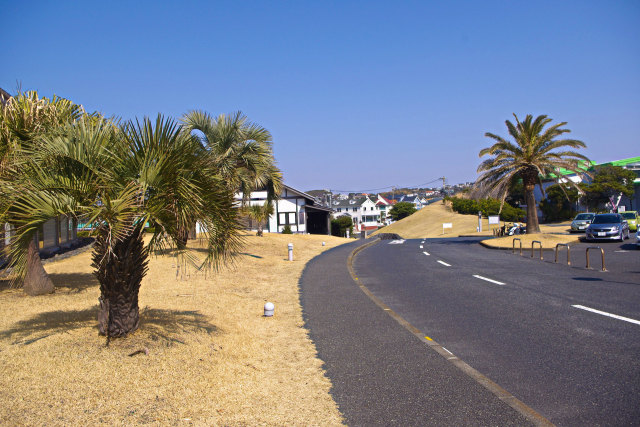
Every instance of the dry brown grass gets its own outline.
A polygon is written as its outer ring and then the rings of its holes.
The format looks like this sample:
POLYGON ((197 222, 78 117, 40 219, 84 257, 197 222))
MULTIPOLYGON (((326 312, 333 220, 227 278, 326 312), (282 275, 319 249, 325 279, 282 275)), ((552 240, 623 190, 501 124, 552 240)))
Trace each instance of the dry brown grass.
POLYGON ((303 323, 298 294, 298 280, 307 261, 324 250, 344 243, 345 239, 323 236, 288 236, 271 234, 261 238, 248 236, 245 253, 239 257, 237 267, 206 277, 191 270, 189 278, 176 276, 175 258, 168 256, 152 258, 149 271, 140 291, 141 328, 127 339, 113 340, 108 348, 97 332, 97 284, 91 275, 89 252, 45 266, 57 286, 55 294, 39 297, 26 297, 21 290, 3 288, 0 292, 0 425, 90 425, 99 424, 134 425, 150 423, 164 425, 339 425, 342 420, 335 403, 328 393, 330 386, 303 323), (265 301, 275 303, 275 317, 262 317, 265 301), (295 262, 287 262, 287 244, 294 242, 295 262), (149 354, 127 355, 146 348, 149 354))
MULTIPOLYGON (((386 233, 396 233, 406 239, 442 237, 455 237, 468 234, 475 233, 478 225, 478 220, 477 216, 471 215, 463 215, 453 212, 449 205, 444 205, 440 202, 436 202, 425 207, 410 216, 381 229, 379 232, 386 233), (452 223, 454 227, 446 229, 443 236, 442 223, 452 223)), ((483 220, 483 230, 489 230, 488 221, 485 217, 483 220)), ((491 236, 491 231, 486 232, 491 236)))
MULTIPOLYGON (((532 241, 540 241, 542 245, 543 249, 554 249, 558 243, 577 243, 579 240, 577 236, 557 234, 549 234, 542 233, 533 235, 523 234, 525 235, 508 236, 492 239, 483 240, 482 244, 488 247, 504 249, 513 249, 513 239, 517 238, 521 239, 523 249, 531 250, 532 241)), ((517 240, 515 243, 516 251, 520 247, 517 240)), ((540 248, 537 243, 534 248, 540 248)))

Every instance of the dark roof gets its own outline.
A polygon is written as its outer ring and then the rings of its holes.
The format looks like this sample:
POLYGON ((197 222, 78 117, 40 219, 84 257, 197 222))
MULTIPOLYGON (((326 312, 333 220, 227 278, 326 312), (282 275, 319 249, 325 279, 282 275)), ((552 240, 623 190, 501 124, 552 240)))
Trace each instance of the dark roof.
POLYGON ((406 196, 401 200, 404 202, 415 203, 416 199, 420 199, 419 198, 418 196, 406 196))
POLYGON ((0 102, 4 103, 3 104, 7 102, 10 97, 11 99, 11 95, 7 92, 1 88, 0 89, 0 102))

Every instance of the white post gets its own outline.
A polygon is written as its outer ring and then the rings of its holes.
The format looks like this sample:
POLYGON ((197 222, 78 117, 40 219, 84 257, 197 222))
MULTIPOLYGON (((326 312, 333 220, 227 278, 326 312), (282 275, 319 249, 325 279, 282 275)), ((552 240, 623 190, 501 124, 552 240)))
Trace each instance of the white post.
POLYGON ((288 259, 289 261, 293 261, 293 243, 289 243, 288 246, 288 259))

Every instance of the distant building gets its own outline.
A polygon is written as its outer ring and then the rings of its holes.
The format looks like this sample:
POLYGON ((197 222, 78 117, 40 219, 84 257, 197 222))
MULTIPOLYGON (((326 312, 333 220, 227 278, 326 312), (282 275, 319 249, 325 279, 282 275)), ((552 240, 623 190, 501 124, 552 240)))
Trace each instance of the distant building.
MULTIPOLYGON (((279 199, 274 202, 274 212, 269 218, 264 225, 264 232, 281 233, 285 226, 289 226, 293 233, 324 234, 330 234, 330 227, 331 209, 322 205, 315 197, 286 185, 284 185, 279 199)), ((255 191, 251 193, 248 204, 253 205, 263 205, 267 199, 267 191, 255 191)), ((246 226, 252 230, 257 230, 258 225, 249 220, 246 226)), ((240 192, 236 197, 238 204, 242 198, 242 194, 240 192)), ((200 231, 199 226, 196 226, 196 232, 200 231)))
POLYGON ((368 197, 358 197, 345 200, 335 200, 332 202, 333 216, 336 217, 346 215, 350 216, 354 224, 354 230, 357 231, 378 229, 382 224, 381 221, 379 204, 368 197))

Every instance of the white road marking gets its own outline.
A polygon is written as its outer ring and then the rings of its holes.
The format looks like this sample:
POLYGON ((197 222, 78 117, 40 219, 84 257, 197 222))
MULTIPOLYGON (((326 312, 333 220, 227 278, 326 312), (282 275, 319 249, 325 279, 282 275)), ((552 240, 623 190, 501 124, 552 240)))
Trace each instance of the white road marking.
POLYGON ((423 249, 423 245, 420 245, 420 249, 423 249))
POLYGON ((423 253, 427 256, 431 255, 427 252, 425 251, 424 251, 423 253))
POLYGON ((478 275, 473 275, 473 277, 475 277, 479 279, 487 281, 498 285, 505 285, 505 283, 501 282, 488 278, 478 275))
POLYGON ((453 353, 449 351, 449 350, 444 347, 441 348, 443 349, 450 354, 453 355, 453 353))
POLYGON ((439 260, 437 262, 443 265, 450 267, 451 265, 443 261, 439 260))
POLYGON ((638 320, 633 319, 613 314, 598 310, 580 305, 572 305, 572 307, 577 308, 595 313, 606 316, 621 320, 635 324, 640 325, 640 321, 638 320))
POLYGON ((389 244, 402 244, 406 241, 404 240, 393 240, 388 243, 389 244))

